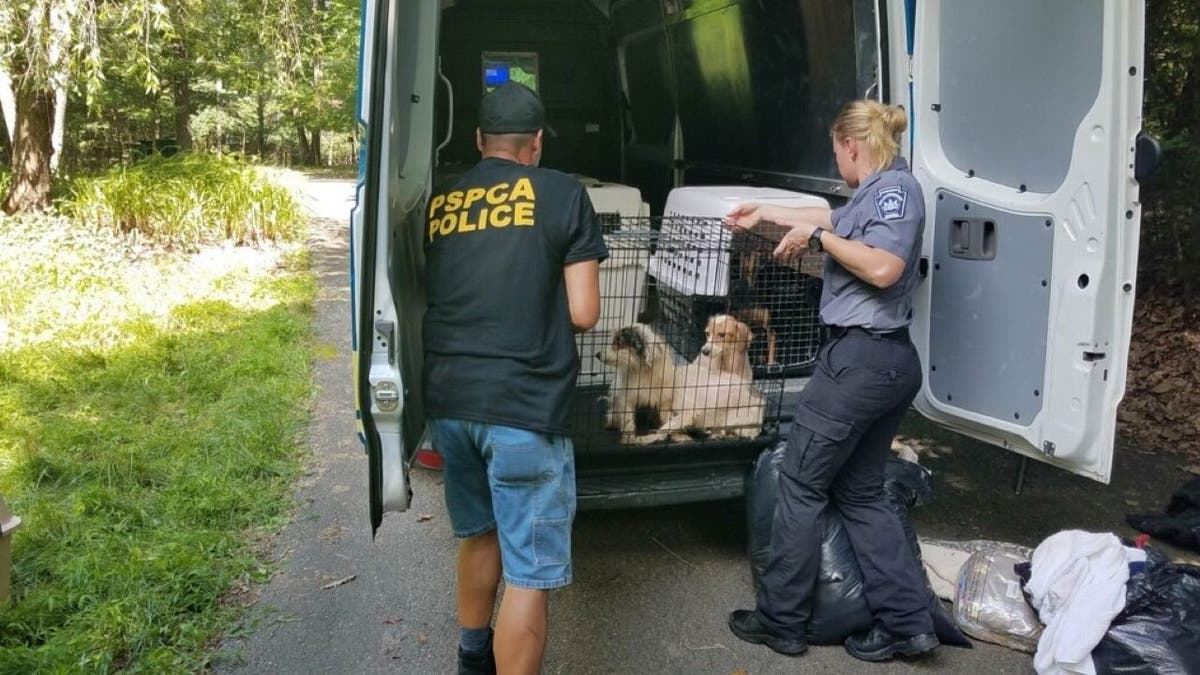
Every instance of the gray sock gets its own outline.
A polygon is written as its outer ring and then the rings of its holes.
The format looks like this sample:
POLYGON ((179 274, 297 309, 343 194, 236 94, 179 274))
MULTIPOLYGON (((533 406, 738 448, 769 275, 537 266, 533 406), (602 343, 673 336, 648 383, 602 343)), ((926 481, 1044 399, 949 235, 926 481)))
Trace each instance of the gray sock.
POLYGON ((481 652, 487 647, 488 641, 491 634, 491 629, 488 625, 482 628, 470 629, 460 626, 460 645, 464 652, 481 652))

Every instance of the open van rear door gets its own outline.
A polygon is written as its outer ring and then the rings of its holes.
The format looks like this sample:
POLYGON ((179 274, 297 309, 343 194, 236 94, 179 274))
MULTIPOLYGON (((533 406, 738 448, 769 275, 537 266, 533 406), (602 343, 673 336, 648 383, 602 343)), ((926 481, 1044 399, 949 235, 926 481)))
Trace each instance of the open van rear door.
POLYGON ((378 529, 385 511, 406 511, 412 496, 407 471, 423 434, 425 422, 421 402, 421 318, 424 308, 422 227, 423 213, 432 178, 434 103, 439 3, 402 0, 364 0, 360 63, 359 122, 365 129, 356 206, 351 219, 351 253, 352 333, 355 397, 360 436, 368 454, 370 518, 373 530, 378 529))
POLYGON ((1134 168, 1142 105, 1143 2, 1136 0, 917 0, 914 23, 912 130, 914 172, 925 190, 927 278, 918 291, 913 332, 925 370, 925 385, 915 404, 929 418, 961 432, 1103 482, 1110 478, 1117 408, 1124 392, 1133 307, 1140 211, 1134 168))

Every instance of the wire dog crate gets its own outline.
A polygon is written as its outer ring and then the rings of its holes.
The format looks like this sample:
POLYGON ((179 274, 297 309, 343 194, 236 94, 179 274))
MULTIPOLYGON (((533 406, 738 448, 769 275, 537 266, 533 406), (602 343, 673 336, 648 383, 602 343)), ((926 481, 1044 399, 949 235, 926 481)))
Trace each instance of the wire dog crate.
POLYGON ((821 339, 817 314, 820 261, 815 255, 789 264, 773 259, 776 242, 753 232, 729 230, 718 218, 609 218, 603 226, 610 257, 600 267, 601 315, 596 328, 577 337, 581 363, 573 419, 577 448, 601 444, 609 447, 704 442, 763 444, 774 437, 781 411, 783 376, 803 373, 810 368, 821 339))

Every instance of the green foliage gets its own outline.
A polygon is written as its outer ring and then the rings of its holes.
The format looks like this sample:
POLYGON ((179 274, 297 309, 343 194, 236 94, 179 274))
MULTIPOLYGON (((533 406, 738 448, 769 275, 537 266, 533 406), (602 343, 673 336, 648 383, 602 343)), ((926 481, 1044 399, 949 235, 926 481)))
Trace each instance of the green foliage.
POLYGON ((188 246, 227 239, 242 243, 266 240, 291 240, 300 236, 303 220, 302 212, 293 194, 267 177, 260 168, 236 160, 202 153, 187 153, 168 158, 153 156, 128 168, 114 169, 101 176, 76 179, 64 208, 66 213, 82 221, 127 231, 136 231, 153 241, 188 246))
POLYGON ((1142 185, 1143 221, 1139 267, 1140 287, 1180 295, 1195 305, 1200 287, 1200 220, 1195 204, 1195 190, 1200 181, 1200 4, 1190 0, 1149 0, 1147 4, 1144 115, 1146 128, 1163 141, 1164 161, 1158 173, 1142 185))
MULTIPOLYGON (((11 325, 20 338, 0 343, 0 491, 24 523, 14 534, 13 602, 0 609, 0 672, 194 672, 206 666, 205 646, 230 623, 236 610, 221 600, 233 586, 263 580, 268 571, 255 548, 256 537, 286 521, 292 485, 301 465, 303 432, 312 391, 310 321, 316 286, 302 257, 269 274, 259 266, 228 265, 225 273, 205 277, 215 259, 152 254, 105 230, 87 231, 50 218, 28 220, 0 220, 0 275, 37 274, 38 296, 0 306, 0 325, 11 325), (53 305, 72 307, 93 319, 39 332, 26 314, 50 311, 53 305), (52 271, 88 268, 88 275, 52 271), (67 246, 48 245, 67 237, 67 246)), ((240 255, 249 249, 228 249, 226 255, 240 255)))

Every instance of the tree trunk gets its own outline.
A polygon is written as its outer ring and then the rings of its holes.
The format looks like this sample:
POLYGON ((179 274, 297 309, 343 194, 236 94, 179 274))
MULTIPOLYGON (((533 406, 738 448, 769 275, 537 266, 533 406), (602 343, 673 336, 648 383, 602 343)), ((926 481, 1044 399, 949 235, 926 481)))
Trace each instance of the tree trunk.
POLYGON ((16 128, 14 142, 11 185, 9 193, 3 204, 3 211, 8 214, 44 211, 50 207, 50 195, 51 175, 50 163, 52 148, 51 127, 54 93, 48 89, 31 89, 27 86, 18 85, 16 92, 16 128))
POLYGON ((57 175, 61 164, 63 149, 63 143, 65 127, 65 116, 67 104, 67 91, 64 83, 56 83, 54 87, 54 109, 53 124, 51 132, 51 143, 50 170, 53 175, 57 175))
POLYGON ((174 131, 176 143, 181 153, 193 150, 193 140, 190 128, 190 121, 192 114, 192 104, 190 84, 190 76, 185 73, 178 76, 172 83, 172 90, 175 108, 174 131))
POLYGON ((7 138, 10 145, 14 142, 16 123, 16 103, 12 80, 9 73, 0 66, 0 112, 7 130, 7 138))
POLYGON ((309 163, 315 166, 319 166, 321 163, 321 132, 319 129, 312 131, 310 139, 309 163))
POLYGON ((174 105, 174 135, 177 146, 180 152, 187 152, 193 150, 193 140, 190 128, 190 122, 193 112, 193 103, 191 95, 191 71, 185 66, 188 62, 188 51, 186 45, 180 40, 175 45, 173 50, 178 60, 179 70, 173 73, 170 84, 174 105))
POLYGON ((257 96, 257 132, 256 130, 257 152, 261 161, 266 161, 265 122, 265 110, 266 98, 262 91, 260 86, 257 96))
POLYGON ((310 148, 310 144, 308 136, 305 129, 302 124, 297 123, 296 126, 300 149, 300 160, 301 164, 307 164, 310 148))

